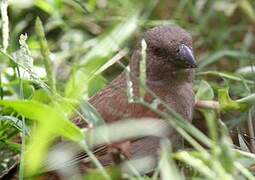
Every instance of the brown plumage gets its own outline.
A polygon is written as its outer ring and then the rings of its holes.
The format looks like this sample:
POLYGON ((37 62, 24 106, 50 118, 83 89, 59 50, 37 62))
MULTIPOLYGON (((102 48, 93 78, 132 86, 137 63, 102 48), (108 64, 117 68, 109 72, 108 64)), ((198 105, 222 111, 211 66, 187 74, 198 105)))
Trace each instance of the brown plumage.
MULTIPOLYGON (((147 43, 146 56, 146 73, 147 77, 146 82, 148 87, 158 96, 177 112, 181 114, 186 120, 191 121, 194 101, 192 85, 193 73, 193 67, 196 67, 196 63, 192 49, 192 39, 189 33, 179 27, 169 26, 160 26, 147 31, 142 37, 147 43)), ((96 109, 107 123, 112 123, 127 118, 139 118, 144 117, 159 118, 158 115, 152 112, 142 105, 133 103, 128 103, 127 92, 127 83, 125 73, 123 72, 104 89, 89 100, 89 101, 96 109)), ((141 139, 127 143, 126 141, 116 145, 115 150, 119 148, 125 154, 131 158, 140 155, 145 155, 155 153, 158 147, 158 142, 155 138, 147 137, 148 138, 141 139)), ((133 54, 130 63, 131 75, 131 79, 133 83, 134 94, 138 96, 138 87, 139 87, 137 78, 139 75, 139 62, 141 58, 141 41, 139 41, 133 54)), ((176 133, 172 127, 169 131, 169 139, 172 141, 178 141, 178 137, 176 140, 176 133)), ((145 95, 145 101, 152 102, 153 98, 148 94, 145 95)), ((109 159, 109 155, 107 152, 101 159, 110 161, 109 159)), ((179 142, 171 142, 175 144, 179 142)), ((112 153, 112 150, 107 151, 112 153)))

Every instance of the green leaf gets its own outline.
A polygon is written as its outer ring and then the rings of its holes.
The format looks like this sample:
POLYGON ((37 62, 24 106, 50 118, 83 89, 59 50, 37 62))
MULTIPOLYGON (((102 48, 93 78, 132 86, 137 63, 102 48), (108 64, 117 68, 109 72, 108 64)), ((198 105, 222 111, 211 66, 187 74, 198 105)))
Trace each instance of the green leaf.
POLYGON ((208 82, 207 82, 203 80, 202 80, 199 85, 199 87, 195 96, 195 99, 198 100, 212 100, 214 98, 214 94, 213 90, 208 82))
POLYGON ((45 12, 51 15, 53 15, 55 11, 54 8, 54 6, 47 1, 45 0, 35 0, 34 2, 35 6, 36 6, 45 12))
POLYGON ((55 110, 51 107, 40 103, 36 101, 20 100, 13 101, 9 100, 0 100, 0 105, 13 108, 14 110, 28 118, 33 120, 37 120, 40 123, 46 124, 48 123, 55 127, 50 128, 49 132, 52 129, 57 134, 67 138, 75 141, 83 139, 83 135, 78 127, 77 127, 72 123, 65 117, 62 114, 55 110))
POLYGON ((244 104, 248 106, 251 106, 255 104, 255 93, 253 93, 249 95, 240 99, 239 99, 235 101, 241 104, 244 104))
POLYGON ((176 159, 181 161, 196 169, 199 172, 207 178, 210 179, 216 179, 216 173, 209 167, 203 162, 204 161, 200 159, 196 157, 195 157, 190 153, 186 151, 182 151, 175 154, 175 157, 176 159))
POLYGON ((247 104, 243 103, 238 103, 237 101, 233 101, 229 96, 229 88, 222 88, 224 89, 219 89, 218 92, 218 98, 221 110, 224 111, 229 111, 233 110, 242 111, 248 110, 247 109, 249 106, 247 104))
MULTIPOLYGON (((105 179, 105 177, 102 173, 100 169, 93 169, 95 170, 91 170, 83 176, 83 179, 92 180, 100 180, 105 179)), ((110 167, 106 169, 108 174, 109 174, 112 180, 118 180, 123 179, 122 174, 120 168, 114 167, 110 167)))
MULTIPOLYGON (((215 141, 218 139, 217 128, 217 117, 216 113, 212 110, 208 109, 199 109, 199 110, 203 115, 206 121, 209 132, 210 137, 215 141)), ((198 100, 211 100, 214 98, 214 94, 213 90, 208 82, 202 80, 199 85, 199 87, 195 96, 195 99, 198 100)))
POLYGON ((232 142, 228 133, 228 130, 224 123, 221 121, 219 121, 219 128, 221 132, 222 136, 221 137, 219 146, 220 148, 220 155, 219 160, 220 160, 222 165, 227 172, 233 174, 234 168, 234 163, 236 156, 236 155, 233 150, 232 151, 233 146, 232 142))
POLYGON ((254 176, 255 175, 251 172, 240 163, 236 162, 234 162, 234 164, 237 170, 238 169, 244 176, 245 177, 249 180, 255 180, 254 176))
POLYGON ((50 145, 57 136, 62 136, 69 139, 77 142, 85 138, 83 134, 78 127, 77 127, 72 123, 62 114, 51 107, 40 103, 36 101, 20 100, 13 101, 7 100, 0 100, 0 105, 13 108, 17 112, 22 115, 32 120, 36 120, 39 123, 37 128, 33 132, 31 141, 29 145, 28 150, 25 155, 25 163, 27 166, 27 173, 34 174, 40 167, 45 155, 46 151, 50 145))
POLYGON ((48 93, 42 89, 37 89, 39 90, 34 91, 34 93, 32 97, 33 102, 34 101, 37 101, 42 103, 45 104, 49 104, 51 99, 48 93))
POLYGON ((105 123, 102 117, 101 116, 96 110, 90 103, 83 100, 81 103, 80 108, 81 106, 81 110, 85 115, 87 121, 88 119, 89 123, 93 124, 93 128, 94 127, 102 125, 105 125, 105 123))
POLYGON ((55 6, 59 8, 60 9, 63 5, 63 1, 61 0, 55 0, 55 6))
MULTIPOLYGON (((7 122, 9 123, 20 131, 22 132, 23 130, 23 124, 22 120, 19 119, 15 117, 11 116, 0 116, 0 123, 1 121, 3 122, 7 122)), ((25 127, 25 132, 28 136, 30 134, 29 129, 26 125, 25 127)))
POLYGON ((172 179, 177 180, 181 180, 183 179, 181 175, 176 166, 176 165, 170 156, 171 149, 170 148, 170 143, 166 140, 161 142, 161 156, 159 164, 160 171, 161 175, 161 179, 164 180, 168 180, 172 179))
POLYGON ((243 82, 251 84, 254 84, 254 82, 249 80, 247 80, 235 74, 231 73, 222 72, 214 71, 208 71, 204 72, 200 72, 195 75, 207 75, 216 76, 216 77, 218 76, 224 78, 225 78, 236 81, 243 82))
POLYGON ((219 140, 218 139, 218 130, 217 126, 218 122, 216 112, 214 110, 206 109, 199 109, 200 111, 203 115, 206 121, 209 132, 210 138, 215 141, 219 140))
POLYGON ((73 73, 67 83, 65 90, 65 97, 72 99, 79 99, 83 96, 84 99, 88 99, 88 90, 89 78, 88 73, 85 68, 77 70, 74 74, 73 73))
POLYGON ((245 14, 246 12, 246 14, 250 19, 252 22, 255 22, 255 13, 254 8, 251 3, 247 0, 240 0, 239 2, 238 0, 240 8, 242 9, 245 14))
MULTIPOLYGON (((32 96, 34 92, 34 88, 30 83, 29 81, 23 81, 23 95, 24 97, 22 98, 28 99, 32 96)), ((8 90, 15 94, 21 98, 23 97, 20 97, 20 81, 18 80, 14 80, 16 81, 13 81, 6 85, 9 85, 7 86, 8 90)))

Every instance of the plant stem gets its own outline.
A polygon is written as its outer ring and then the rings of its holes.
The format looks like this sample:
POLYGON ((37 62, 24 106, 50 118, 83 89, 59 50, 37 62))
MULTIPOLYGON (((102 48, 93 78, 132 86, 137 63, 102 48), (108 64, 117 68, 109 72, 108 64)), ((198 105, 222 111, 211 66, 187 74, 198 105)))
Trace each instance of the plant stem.
POLYGON ((3 89, 2 86, 2 75, 0 71, 0 95, 1 101, 3 99, 4 95, 3 89))
POLYGON ((218 111, 220 108, 219 102, 218 101, 208 100, 197 100, 195 103, 195 108, 203 108, 212 109, 218 111))
MULTIPOLYGON (((22 126, 21 141, 22 139, 21 144, 21 153, 20 158, 19 175, 19 180, 23 180, 24 178, 24 162, 25 146, 26 141, 25 137, 26 139, 25 128, 25 119, 23 115, 22 118, 22 126)), ((20 66, 16 65, 17 73, 19 79, 20 95, 21 99, 24 99, 23 84, 23 80, 22 80, 20 72, 19 67, 20 66)))
POLYGON ((251 145, 251 152, 254 153, 255 153, 255 142, 253 138, 254 138, 254 132, 253 123, 252 114, 252 110, 251 107, 248 113, 248 126, 249 136, 251 137, 250 141, 251 145))
POLYGON ((99 161, 95 156, 90 150, 86 142, 84 141, 80 142, 79 144, 85 151, 90 158, 91 160, 98 169, 100 169, 100 171, 105 178, 105 179, 110 180, 112 179, 106 171, 105 169, 99 161))
POLYGON ((9 21, 7 12, 8 4, 8 0, 2 0, 1 3, 1 12, 2 28, 2 39, 3 51, 6 52, 9 45, 9 21))
POLYGON ((26 145, 25 146, 26 141, 25 138, 26 140, 25 129, 25 119, 22 115, 22 130, 21 137, 22 141, 21 148, 20 163, 19 168, 19 180, 23 180, 24 178, 24 157, 26 145))
POLYGON ((241 103, 246 103, 250 105, 255 104, 255 93, 251 94, 243 98, 236 100, 236 102, 241 103))
POLYGON ((47 74, 48 81, 50 88, 54 91, 52 92, 56 92, 56 83, 54 75, 51 61, 50 56, 50 52, 45 35, 42 23, 39 17, 37 17, 36 22, 35 28, 37 35, 39 39, 41 50, 41 52, 43 56, 44 60, 44 64, 47 74))

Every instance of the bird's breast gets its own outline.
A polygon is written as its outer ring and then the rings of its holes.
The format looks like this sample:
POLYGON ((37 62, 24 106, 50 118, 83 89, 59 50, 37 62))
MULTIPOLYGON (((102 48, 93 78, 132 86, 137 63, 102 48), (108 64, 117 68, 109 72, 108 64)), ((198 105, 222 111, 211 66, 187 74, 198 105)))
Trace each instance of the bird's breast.
POLYGON ((179 85, 172 85, 164 87, 165 86, 159 86, 155 85, 155 84, 150 86, 151 90, 165 102, 174 110, 178 113, 182 115, 185 119, 190 120, 192 119, 192 115, 194 102, 194 94, 192 86, 192 83, 183 83, 179 85))

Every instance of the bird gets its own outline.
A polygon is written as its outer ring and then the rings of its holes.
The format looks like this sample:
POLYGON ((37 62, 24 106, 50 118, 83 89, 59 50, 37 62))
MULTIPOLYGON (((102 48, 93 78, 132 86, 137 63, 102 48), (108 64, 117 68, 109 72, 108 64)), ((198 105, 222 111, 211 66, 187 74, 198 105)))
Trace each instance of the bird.
MULTIPOLYGON (((147 87, 170 107, 178 113, 185 119, 191 123, 194 103, 194 94, 192 85, 194 69, 198 66, 194 55, 191 35, 186 31, 180 27, 176 26, 158 26, 148 30, 140 37, 132 55, 129 65, 130 69, 130 80, 132 80, 134 95, 139 97, 139 83, 141 52, 141 41, 144 40, 147 46, 146 51, 146 65, 145 69, 146 75, 146 83, 147 87)), ((155 120, 159 120, 160 116, 141 104, 129 102, 127 92, 127 77, 125 72, 123 72, 101 91, 90 98, 89 102, 103 118, 107 124, 114 123, 129 118, 149 118, 155 120)), ((159 140, 154 137, 146 137, 135 140, 127 140, 111 144, 105 148, 99 147, 95 153, 102 164, 107 166, 121 162, 119 154, 123 153, 126 158, 142 157, 148 155, 156 154, 159 148, 159 140)), ((169 139, 173 145, 179 144, 180 139, 176 136, 176 132, 173 128, 169 128, 169 139)), ((80 128, 89 126, 78 118, 73 118, 76 124, 80 128)), ((150 103, 155 99, 150 93, 145 93, 144 100, 150 103)), ((57 175, 48 173, 44 178, 48 180, 50 176, 53 179, 60 179, 57 175)), ((89 162, 84 162, 82 169, 86 169, 91 167, 89 162)), ((84 158, 83 154, 81 157, 84 158)))
MULTIPOLYGON (((145 67, 146 77, 146 85, 149 89, 169 106, 178 113, 185 119, 190 122, 192 119, 194 100, 194 94, 192 84, 194 73, 194 68, 198 67, 193 51, 192 38, 189 32, 178 26, 158 26, 148 30, 139 38, 132 55, 129 63, 130 73, 130 80, 132 83, 133 92, 135 96, 139 96, 139 83, 141 52, 142 48, 141 43, 143 39, 146 43, 146 63, 145 67)), ((101 91, 90 98, 89 102, 97 111, 105 121, 108 124, 120 121, 129 118, 148 118, 161 119, 157 114, 141 104, 129 102, 127 91, 127 77, 124 71, 101 91)), ((116 143, 108 146, 108 150, 101 152, 101 164, 108 165, 121 160, 115 154, 123 153, 125 157, 130 158, 157 153, 159 146, 159 140, 153 137, 146 137, 135 140, 126 140, 122 142, 116 143)), ((177 132, 171 127, 168 138, 174 144, 178 144, 179 138, 175 138, 177 132)), ((144 98, 145 101, 151 103, 155 98, 148 93, 145 93, 144 98)), ((88 125, 77 121, 76 124, 80 127, 84 127, 88 125)))

